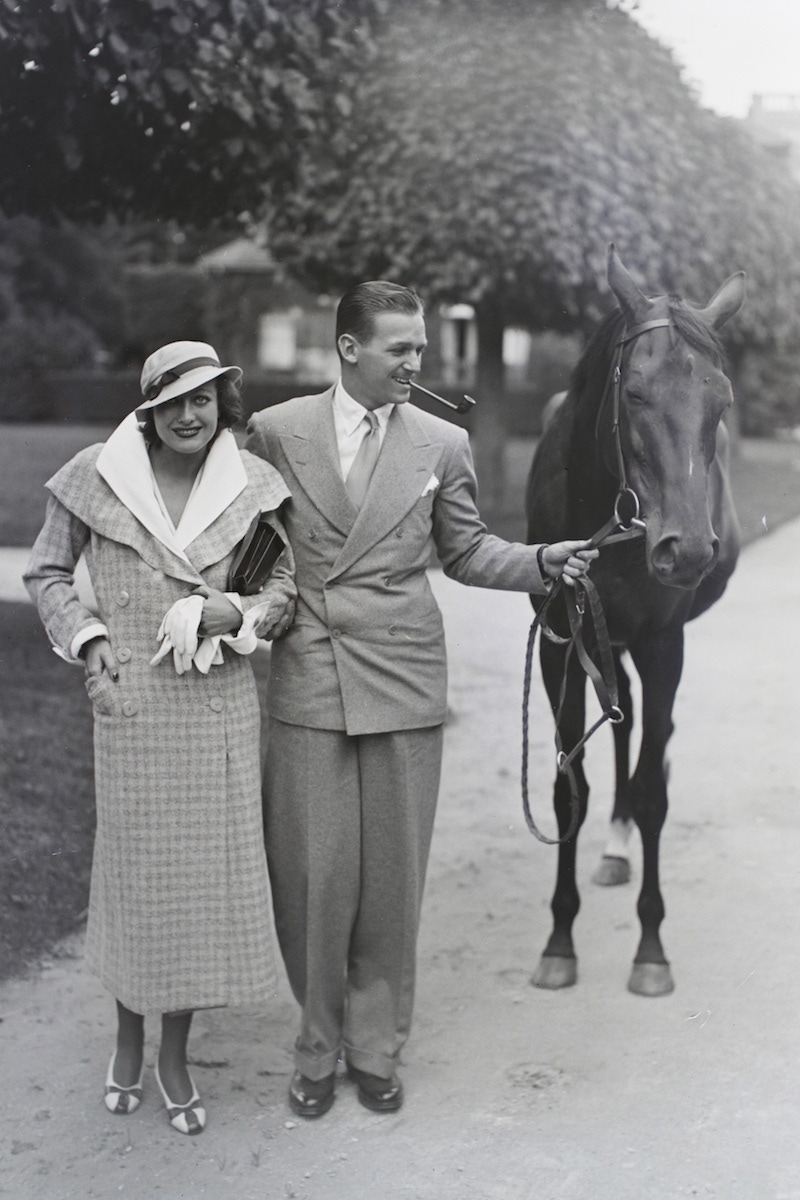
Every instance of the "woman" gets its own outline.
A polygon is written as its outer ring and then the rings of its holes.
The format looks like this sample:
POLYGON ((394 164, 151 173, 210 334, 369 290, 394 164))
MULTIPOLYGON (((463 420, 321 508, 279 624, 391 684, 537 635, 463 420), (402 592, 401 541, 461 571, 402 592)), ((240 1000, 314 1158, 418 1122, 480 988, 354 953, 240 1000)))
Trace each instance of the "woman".
POLYGON ((97 825, 86 943, 87 963, 117 1000, 118 1036, 106 1078, 105 1103, 112 1113, 133 1113, 142 1097, 144 1013, 160 1013, 162 1029, 156 1076, 172 1125, 182 1133, 200 1133, 206 1115, 187 1068, 186 1047, 193 1009, 261 1001, 272 993, 274 979, 267 877, 260 802, 259 705, 248 656, 260 636, 275 637, 288 627, 294 608, 293 558, 288 546, 259 594, 240 596, 225 589, 234 552, 260 511, 282 533, 276 511, 290 493, 273 466, 239 449, 230 428, 240 416, 239 367, 223 367, 211 345, 186 341, 164 345, 145 361, 141 376, 142 401, 107 440, 80 452, 48 482, 49 508, 24 578, 56 652, 70 662, 83 661, 94 712, 97 825), (85 608, 74 587, 74 566, 84 552, 100 615, 85 608))

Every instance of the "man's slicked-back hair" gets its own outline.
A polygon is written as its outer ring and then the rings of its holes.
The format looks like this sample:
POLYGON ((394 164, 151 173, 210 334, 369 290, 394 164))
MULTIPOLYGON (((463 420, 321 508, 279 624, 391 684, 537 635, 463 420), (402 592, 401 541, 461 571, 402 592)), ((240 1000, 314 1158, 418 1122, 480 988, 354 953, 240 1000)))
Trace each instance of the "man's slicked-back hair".
POLYGON ((341 335, 350 334, 364 344, 374 333, 376 318, 384 312, 395 312, 413 315, 424 312, 422 301, 413 289, 388 281, 378 280, 363 282, 353 287, 341 298, 337 310, 335 335, 337 347, 341 335))

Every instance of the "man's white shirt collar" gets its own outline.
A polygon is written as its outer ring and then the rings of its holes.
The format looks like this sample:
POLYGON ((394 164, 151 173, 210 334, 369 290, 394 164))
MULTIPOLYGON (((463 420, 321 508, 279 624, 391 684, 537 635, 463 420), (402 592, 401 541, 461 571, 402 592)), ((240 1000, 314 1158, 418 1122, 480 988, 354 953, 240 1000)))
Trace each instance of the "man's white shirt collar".
MULTIPOLYGON (((365 407, 349 395, 340 379, 334 388, 333 402, 334 412, 340 422, 343 432, 348 436, 352 435, 364 419, 367 411, 365 407)), ((378 420, 381 432, 384 433, 395 405, 390 403, 373 410, 378 420)))

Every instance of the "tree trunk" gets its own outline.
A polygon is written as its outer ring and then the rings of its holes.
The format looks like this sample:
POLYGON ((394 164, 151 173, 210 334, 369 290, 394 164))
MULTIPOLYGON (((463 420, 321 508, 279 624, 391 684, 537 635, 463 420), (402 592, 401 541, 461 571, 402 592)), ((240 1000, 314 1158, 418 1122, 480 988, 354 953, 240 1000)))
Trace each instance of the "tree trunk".
POLYGON ((504 404, 503 321, 496 305, 489 301, 476 309, 478 349, 476 396, 477 403, 473 413, 471 427, 473 451, 479 483, 481 508, 487 519, 502 508, 504 484, 504 457, 506 437, 503 415, 504 404))

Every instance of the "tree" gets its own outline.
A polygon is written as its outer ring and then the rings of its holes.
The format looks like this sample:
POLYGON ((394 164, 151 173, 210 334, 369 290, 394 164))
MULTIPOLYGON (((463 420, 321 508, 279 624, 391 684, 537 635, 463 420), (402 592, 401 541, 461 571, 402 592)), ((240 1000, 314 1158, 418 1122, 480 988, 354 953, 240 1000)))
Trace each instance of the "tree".
POLYGON ((343 83, 369 55, 372 23, 388 7, 386 0, 109 0, 5 0, 0 6, 0 153, 0 208, 10 213, 102 218, 110 212, 200 223, 266 210, 293 181, 297 142, 310 134, 322 113, 348 107, 343 83))
POLYGON ((800 225, 795 217, 797 195, 784 170, 728 123, 699 108, 671 55, 624 12, 596 2, 529 0, 443 0, 437 5, 406 4, 379 35, 377 53, 361 75, 350 120, 331 119, 318 141, 305 145, 299 186, 274 216, 272 248, 296 272, 324 288, 344 287, 361 278, 388 277, 414 283, 429 301, 469 301, 475 308, 478 322, 481 437, 488 441, 500 422, 488 399, 501 391, 503 329, 511 323, 536 330, 588 330, 609 305, 604 276, 606 244, 613 240, 645 289, 679 291, 704 303, 725 275, 743 266, 757 282, 737 336, 764 337, 778 325, 797 330, 800 225), (773 297, 777 279, 784 305, 779 315, 773 297))
POLYGON ((119 273, 107 243, 64 220, 55 226, 47 226, 38 220, 21 214, 9 219, 0 212, 0 358, 4 364, 0 379, 0 418, 32 418, 40 415, 40 380, 44 371, 92 367, 103 361, 107 346, 120 342, 122 327, 122 301, 119 290, 119 273))

